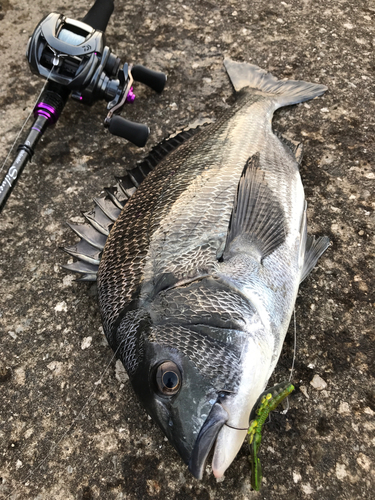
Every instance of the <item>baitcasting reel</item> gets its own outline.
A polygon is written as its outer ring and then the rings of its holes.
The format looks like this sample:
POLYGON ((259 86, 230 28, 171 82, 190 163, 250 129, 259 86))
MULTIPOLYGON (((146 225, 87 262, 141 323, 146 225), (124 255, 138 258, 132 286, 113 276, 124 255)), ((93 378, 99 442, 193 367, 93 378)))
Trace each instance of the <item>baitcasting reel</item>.
POLYGON ((113 0, 97 0, 81 22, 57 13, 51 13, 40 22, 29 40, 26 55, 32 72, 47 79, 46 87, 34 109, 35 121, 24 144, 18 147, 18 154, 0 186, 0 212, 27 162, 34 155, 34 148, 47 127, 57 122, 69 96, 83 104, 90 105, 99 100, 106 100, 108 113, 104 123, 112 134, 123 137, 141 148, 145 145, 150 131, 146 125, 128 121, 116 114, 126 102, 133 102, 135 97, 132 91, 133 80, 146 84, 158 93, 164 89, 167 75, 150 70, 140 65, 130 66, 126 63, 120 68, 122 62, 105 44, 105 30, 114 8, 113 0))

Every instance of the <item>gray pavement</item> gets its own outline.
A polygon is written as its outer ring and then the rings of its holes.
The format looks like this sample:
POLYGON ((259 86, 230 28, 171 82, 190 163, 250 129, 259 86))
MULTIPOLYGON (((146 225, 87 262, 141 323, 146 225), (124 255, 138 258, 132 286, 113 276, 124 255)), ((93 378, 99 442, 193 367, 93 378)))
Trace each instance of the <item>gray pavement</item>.
MULTIPOLYGON (((161 96, 139 85, 135 86, 137 100, 122 112, 127 119, 147 123, 152 131, 145 152, 165 136, 197 119, 216 117, 235 97, 222 65, 223 56, 254 62, 281 78, 302 79, 327 85, 329 90, 323 98, 277 112, 273 127, 292 139, 304 141, 305 154, 301 172, 306 191, 310 232, 331 237, 332 245, 308 279, 302 284, 296 306, 297 355, 293 381, 296 386, 287 414, 275 413, 264 431, 261 454, 264 476, 262 492, 251 492, 247 446, 243 447, 221 483, 216 483, 209 466, 202 482, 193 479, 176 453, 138 403, 123 372, 119 369, 103 336, 94 286, 77 284, 58 267, 69 259, 58 248, 76 241, 64 221, 81 221, 81 210, 91 209, 91 199, 142 156, 142 151, 109 134, 101 125, 105 115, 104 102, 87 109, 70 100, 56 128, 47 131, 32 163, 27 166, 0 219, 0 498, 25 499, 218 499, 302 499, 327 500, 373 498, 375 487, 374 298, 373 294, 374 224, 374 83, 375 4, 373 0, 268 1, 264 2, 187 0, 183 1, 115 0, 115 11, 107 31, 107 43, 125 61, 144 64, 168 74, 168 85, 161 96)), ((78 19, 89 9, 89 2, 0 0, 0 159, 2 163, 22 124, 32 109, 43 82, 30 73, 24 55, 28 37, 43 16, 54 10, 78 19)), ((289 377, 293 350, 293 328, 289 331, 272 383, 289 377)))

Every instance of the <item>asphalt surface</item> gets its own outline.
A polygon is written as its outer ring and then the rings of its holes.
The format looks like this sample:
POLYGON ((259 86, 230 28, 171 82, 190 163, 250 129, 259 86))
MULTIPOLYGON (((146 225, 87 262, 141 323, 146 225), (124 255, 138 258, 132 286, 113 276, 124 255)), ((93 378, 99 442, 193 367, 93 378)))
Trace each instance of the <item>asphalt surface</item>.
MULTIPOLYGON (((109 134, 101 125, 106 113, 103 101, 87 109, 70 99, 56 127, 46 132, 32 163, 27 166, 0 219, 0 498, 23 499, 227 499, 302 499, 327 500, 372 498, 375 490, 374 465, 375 424, 373 259, 374 255, 374 81, 375 3, 370 0, 259 2, 117 0, 107 32, 107 43, 123 61, 141 64, 168 73, 168 84, 161 96, 140 85, 135 85, 136 101, 122 112, 128 119, 148 124, 152 131, 145 152, 167 135, 198 119, 213 118, 234 101, 233 91, 222 65, 224 56, 255 63, 281 78, 301 79, 329 86, 325 97, 278 111, 273 126, 292 140, 303 140, 305 151, 301 172, 306 192, 310 233, 329 236, 333 243, 309 278, 302 284, 296 306, 297 356, 292 379, 296 387, 287 414, 275 413, 265 428, 260 456, 264 475, 261 492, 251 492, 247 446, 243 447, 221 483, 217 483, 208 467, 202 482, 193 479, 179 457, 139 405, 126 378, 117 365, 103 336, 94 286, 77 284, 58 267, 69 259, 59 248, 76 240, 64 221, 81 222, 81 211, 91 209, 93 197, 142 157, 142 151, 109 134)), ((37 23, 51 11, 63 12, 73 18, 83 17, 90 5, 80 0, 71 5, 54 1, 1 0, 0 5, 0 152, 1 165, 44 84, 30 72, 24 55, 27 41, 37 23)), ((289 377, 293 351, 293 331, 291 327, 271 384, 289 377)))

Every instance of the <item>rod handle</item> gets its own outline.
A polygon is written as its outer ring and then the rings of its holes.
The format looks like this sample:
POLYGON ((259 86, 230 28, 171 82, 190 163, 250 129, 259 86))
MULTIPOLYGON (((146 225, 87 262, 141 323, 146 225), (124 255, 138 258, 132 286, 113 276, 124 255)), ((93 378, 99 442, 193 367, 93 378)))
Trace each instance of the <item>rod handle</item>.
POLYGON ((97 0, 85 16, 82 21, 90 26, 95 29, 100 31, 105 32, 107 25, 112 14, 114 9, 114 4, 113 0, 97 0))

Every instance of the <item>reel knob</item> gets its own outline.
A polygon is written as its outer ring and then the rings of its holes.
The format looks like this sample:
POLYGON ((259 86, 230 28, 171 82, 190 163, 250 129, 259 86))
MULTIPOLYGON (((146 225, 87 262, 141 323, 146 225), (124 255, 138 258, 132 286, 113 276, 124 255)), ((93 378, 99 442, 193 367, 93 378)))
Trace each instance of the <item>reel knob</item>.
POLYGON ((115 115, 110 119, 109 124, 109 132, 114 135, 121 137, 129 141, 135 145, 139 147, 144 147, 147 141, 150 131, 150 130, 146 125, 130 121, 123 118, 118 115, 115 115))
POLYGON ((141 65, 136 65, 131 67, 131 73, 134 81, 140 82, 146 85, 158 93, 162 92, 165 86, 167 80, 167 76, 164 73, 151 70, 141 65))

